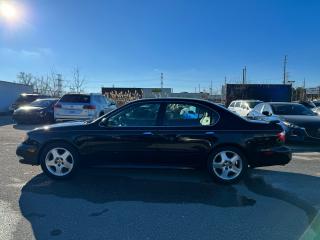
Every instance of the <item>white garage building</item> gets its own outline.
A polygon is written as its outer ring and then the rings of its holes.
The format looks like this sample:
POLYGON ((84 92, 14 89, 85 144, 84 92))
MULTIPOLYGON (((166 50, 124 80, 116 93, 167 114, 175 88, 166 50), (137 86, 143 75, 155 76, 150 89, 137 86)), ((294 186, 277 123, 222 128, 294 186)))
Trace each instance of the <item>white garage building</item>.
POLYGON ((20 84, 11 82, 1 81, 0 79, 0 112, 1 114, 6 113, 9 111, 9 107, 18 97, 21 93, 33 93, 33 87, 29 85, 20 84))

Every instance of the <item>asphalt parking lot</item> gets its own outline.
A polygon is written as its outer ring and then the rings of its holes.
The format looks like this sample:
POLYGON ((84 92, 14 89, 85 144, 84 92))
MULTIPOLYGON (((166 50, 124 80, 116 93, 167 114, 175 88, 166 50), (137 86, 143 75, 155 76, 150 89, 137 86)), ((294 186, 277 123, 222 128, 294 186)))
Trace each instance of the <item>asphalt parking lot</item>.
POLYGON ((52 181, 41 173, 40 167, 20 164, 15 153, 16 145, 21 142, 25 131, 35 126, 20 126, 12 125, 9 117, 0 117, 0 239, 153 239, 299 239, 320 239, 320 149, 309 146, 294 146, 294 158, 289 165, 250 170, 249 176, 239 184, 231 186, 222 186, 213 183, 207 175, 201 172, 188 170, 94 169, 84 170, 75 178, 69 181, 61 182, 52 181))

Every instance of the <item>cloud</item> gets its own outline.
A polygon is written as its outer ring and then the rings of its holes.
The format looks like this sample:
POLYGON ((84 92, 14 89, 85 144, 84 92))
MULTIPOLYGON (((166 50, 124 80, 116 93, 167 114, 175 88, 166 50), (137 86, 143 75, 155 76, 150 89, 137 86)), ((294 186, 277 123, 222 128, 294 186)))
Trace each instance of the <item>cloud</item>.
POLYGON ((31 58, 36 59, 40 58, 49 57, 53 55, 53 51, 49 48, 38 48, 30 50, 28 49, 22 49, 18 50, 10 48, 0 48, 0 55, 4 57, 14 58, 25 59, 29 59, 31 58))

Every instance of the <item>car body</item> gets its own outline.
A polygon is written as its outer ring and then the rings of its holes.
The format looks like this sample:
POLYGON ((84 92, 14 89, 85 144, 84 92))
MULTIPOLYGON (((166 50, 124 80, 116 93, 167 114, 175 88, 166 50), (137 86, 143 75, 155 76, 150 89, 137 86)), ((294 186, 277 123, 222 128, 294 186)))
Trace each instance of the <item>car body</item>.
POLYGON ((312 102, 316 105, 315 106, 319 108, 320 106, 320 100, 316 100, 312 102))
POLYGON ((93 120, 117 108, 114 102, 106 98, 104 95, 91 93, 92 94, 66 94, 59 100, 55 106, 54 111, 54 115, 55 121, 76 120, 93 120))
POLYGON ((320 115, 320 107, 317 107, 314 102, 310 101, 299 101, 298 103, 302 104, 303 105, 308 108, 314 112, 318 115, 320 115))
POLYGON ((300 142, 311 142, 320 143, 320 120, 319 116, 308 108, 298 103, 272 102, 267 102, 259 104, 248 114, 248 118, 258 120, 269 121, 273 121, 277 120, 280 121, 287 134, 287 138, 289 141, 300 142))
POLYGON ((19 107, 19 108, 14 111, 12 117, 14 121, 15 122, 19 124, 25 124, 46 123, 53 123, 54 121, 54 106, 57 102, 59 98, 46 98, 44 99, 38 99, 27 105, 19 107))
POLYGON ((258 104, 262 102, 263 101, 257 100, 236 100, 231 102, 228 108, 231 111, 243 117, 246 117, 249 112, 258 104))
POLYGON ((49 98, 50 98, 49 96, 40 94, 30 94, 22 93, 24 94, 20 94, 20 95, 14 103, 9 107, 9 111, 12 112, 18 108, 22 106, 27 105, 34 101, 38 99, 49 98))
MULTIPOLYGON (((166 167, 177 167, 208 168, 215 180, 225 183, 237 182, 245 173, 248 165, 254 167, 274 165, 286 165, 291 159, 291 150, 283 145, 284 135, 282 127, 277 124, 247 120, 218 105, 203 100, 176 98, 159 98, 138 100, 127 104, 90 123, 86 122, 74 122, 55 124, 36 129, 28 133, 24 142, 17 147, 17 155, 23 158, 22 162, 42 166, 43 171, 53 178, 62 178, 66 175, 60 176, 62 169, 51 164, 63 164, 62 156, 72 156, 72 162, 77 165, 139 166, 166 167), (218 175, 232 167, 231 164, 239 164, 241 159, 241 173, 232 179, 221 179, 218 175), (54 173, 55 169, 59 169, 59 175, 54 173), (219 161, 214 164, 210 161, 219 161), (240 160, 235 160, 237 155, 240 160)), ((234 177, 232 172, 231 176, 225 174, 223 178, 234 177)), ((70 162, 66 163, 70 166, 70 162)))

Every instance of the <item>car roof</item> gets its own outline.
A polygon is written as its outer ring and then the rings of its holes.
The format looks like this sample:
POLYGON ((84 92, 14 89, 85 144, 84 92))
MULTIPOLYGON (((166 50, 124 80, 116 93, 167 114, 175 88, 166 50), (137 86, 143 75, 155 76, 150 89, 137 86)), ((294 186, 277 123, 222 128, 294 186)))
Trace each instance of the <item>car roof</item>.
POLYGON ((250 100, 243 99, 239 99, 237 100, 233 100, 233 102, 237 101, 241 101, 252 102, 263 102, 260 100, 256 100, 252 99, 250 100))
POLYGON ((186 101, 191 102, 195 102, 207 104, 211 104, 218 105, 214 103, 203 99, 188 98, 172 97, 168 97, 164 98, 148 98, 138 99, 131 102, 173 102, 171 101, 180 102, 186 101))
POLYGON ((300 103, 294 102, 263 102, 271 105, 275 104, 290 105, 302 105, 300 103))

